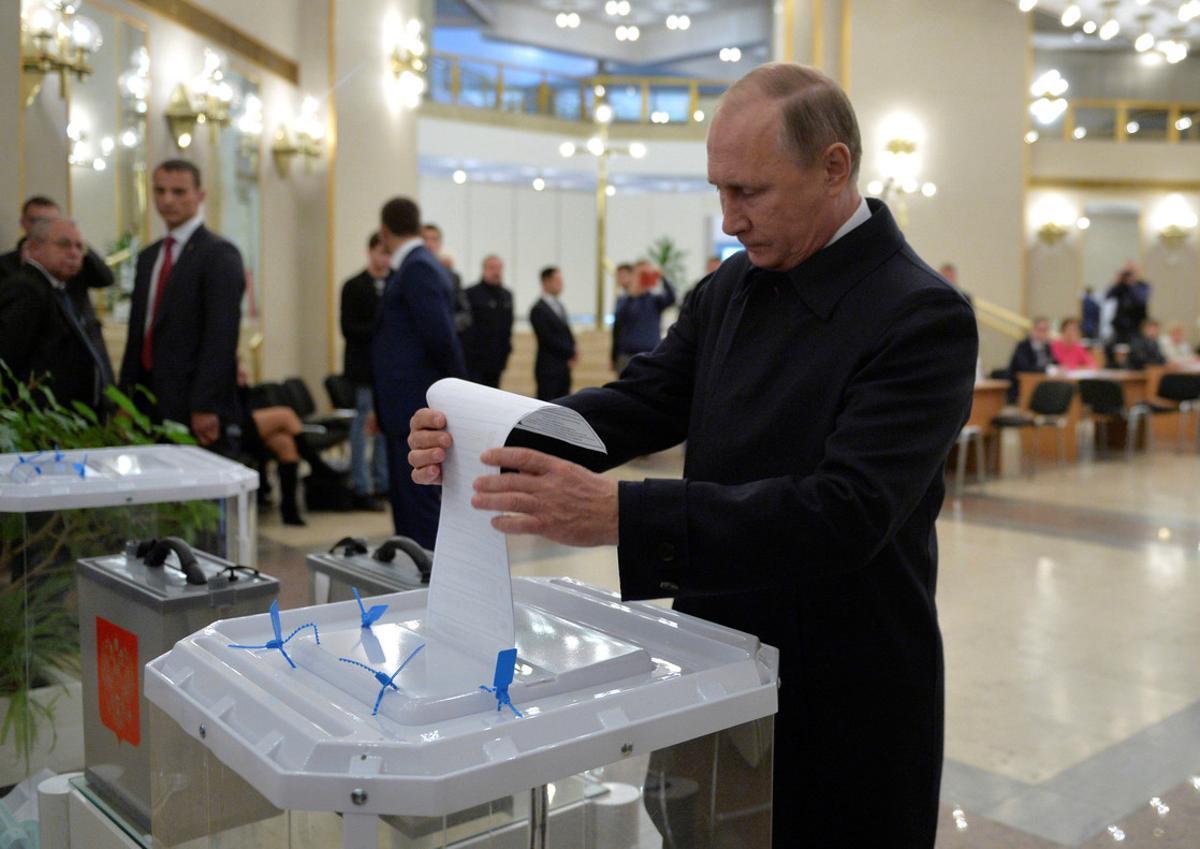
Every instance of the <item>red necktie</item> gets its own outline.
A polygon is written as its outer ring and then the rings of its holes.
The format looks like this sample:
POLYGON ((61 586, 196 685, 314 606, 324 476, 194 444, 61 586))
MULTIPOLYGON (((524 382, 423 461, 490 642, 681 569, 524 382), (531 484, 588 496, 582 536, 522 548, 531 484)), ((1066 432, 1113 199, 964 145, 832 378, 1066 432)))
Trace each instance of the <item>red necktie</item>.
POLYGON ((146 329, 141 354, 141 363, 147 372, 151 371, 153 364, 152 346, 153 342, 153 333, 162 305, 165 286, 173 268, 172 251, 175 240, 169 234, 164 241, 162 251, 162 262, 156 285, 152 318, 146 329))

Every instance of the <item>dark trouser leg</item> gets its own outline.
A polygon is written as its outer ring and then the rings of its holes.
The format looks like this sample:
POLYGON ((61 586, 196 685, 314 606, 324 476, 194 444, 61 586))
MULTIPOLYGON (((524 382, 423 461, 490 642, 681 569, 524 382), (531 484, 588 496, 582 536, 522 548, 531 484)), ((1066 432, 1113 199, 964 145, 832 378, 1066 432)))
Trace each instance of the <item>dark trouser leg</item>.
POLYGON ((387 453, 389 468, 389 498, 392 508, 395 533, 412 538, 425 548, 432 549, 436 540, 440 503, 440 487, 420 485, 413 482, 407 459, 408 453, 406 427, 404 434, 388 434, 387 453))

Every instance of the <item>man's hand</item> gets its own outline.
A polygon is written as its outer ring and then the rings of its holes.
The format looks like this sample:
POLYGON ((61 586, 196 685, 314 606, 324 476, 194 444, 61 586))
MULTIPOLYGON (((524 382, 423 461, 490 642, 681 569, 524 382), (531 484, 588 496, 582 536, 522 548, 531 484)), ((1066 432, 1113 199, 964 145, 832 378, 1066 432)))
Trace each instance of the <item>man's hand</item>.
POLYGON ((218 414, 205 412, 192 412, 191 417, 191 429, 200 445, 206 447, 217 441, 220 436, 220 420, 218 414))
POLYGON ((422 408, 415 413, 410 421, 410 431, 408 442, 410 449, 408 461, 413 468, 411 476, 414 482, 420 484, 440 484, 442 480, 441 464, 446 459, 446 450, 452 445, 452 439, 446 429, 446 419, 443 413, 427 408, 422 408))
POLYGON ((377 416, 375 412, 372 412, 368 414, 364 424, 364 433, 369 436, 374 436, 380 433, 377 416))
POLYGON ((579 358, 579 354, 577 354, 569 358, 568 363, 568 368, 574 368, 578 362, 579 358))
POLYGON ((494 448, 484 452, 480 457, 485 464, 519 472, 484 476, 476 480, 472 505, 477 509, 507 513, 492 519, 492 526, 505 534, 536 534, 563 544, 575 546, 592 546, 618 543, 618 481, 591 472, 581 466, 530 449, 520 448, 494 448))

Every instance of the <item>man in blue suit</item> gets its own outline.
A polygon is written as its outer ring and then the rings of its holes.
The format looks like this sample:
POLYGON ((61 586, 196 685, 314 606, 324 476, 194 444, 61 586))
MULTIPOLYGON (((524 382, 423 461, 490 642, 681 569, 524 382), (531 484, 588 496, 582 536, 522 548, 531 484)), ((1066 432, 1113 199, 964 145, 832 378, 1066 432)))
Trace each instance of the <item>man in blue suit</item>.
POLYGON ((376 415, 379 426, 386 438, 389 469, 389 492, 396 534, 410 537, 426 548, 432 548, 436 538, 441 494, 434 488, 414 484, 406 461, 410 417, 425 404, 428 387, 444 377, 466 377, 466 370, 454 323, 453 288, 437 258, 426 248, 420 235, 420 212, 416 203, 401 196, 388 201, 382 208, 380 236, 391 257, 391 269, 382 295, 372 347, 376 415))

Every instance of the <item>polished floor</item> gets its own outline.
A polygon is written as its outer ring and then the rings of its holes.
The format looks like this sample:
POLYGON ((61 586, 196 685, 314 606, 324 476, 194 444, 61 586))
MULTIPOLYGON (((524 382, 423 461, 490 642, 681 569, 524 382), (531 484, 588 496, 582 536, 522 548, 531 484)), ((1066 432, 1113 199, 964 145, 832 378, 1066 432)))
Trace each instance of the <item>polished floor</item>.
MULTIPOLYGON (((1013 477, 967 488, 960 498, 948 498, 939 523, 941 558, 937 598, 945 643, 947 669, 946 752, 938 849, 1046 849, 1111 845, 1200 848, 1200 455, 1163 446, 1155 453, 1039 470, 1035 478, 1013 477)), ((382 537, 389 530, 388 514, 312 514, 308 529, 284 528, 268 513, 261 518, 261 564, 284 577, 284 606, 308 603, 303 555, 348 533, 382 537)), ((516 538, 509 545, 514 575, 569 575, 604 587, 618 588, 614 549, 571 549, 529 538, 516 538)), ((668 451, 627 466, 619 474, 630 477, 679 475, 681 454, 668 451)))

